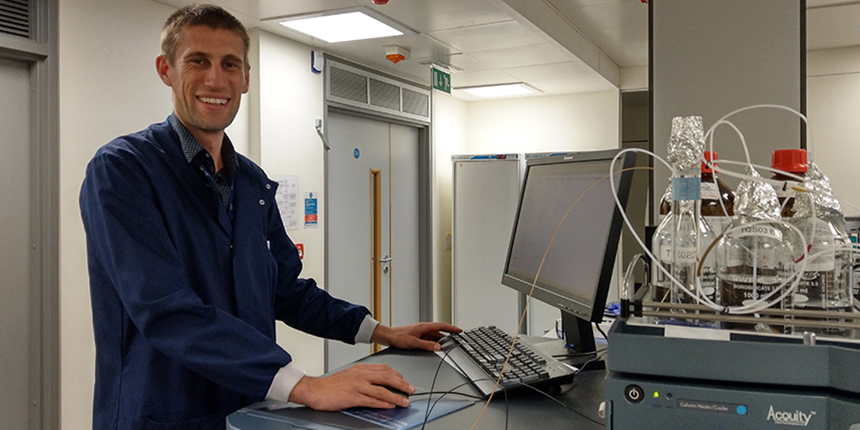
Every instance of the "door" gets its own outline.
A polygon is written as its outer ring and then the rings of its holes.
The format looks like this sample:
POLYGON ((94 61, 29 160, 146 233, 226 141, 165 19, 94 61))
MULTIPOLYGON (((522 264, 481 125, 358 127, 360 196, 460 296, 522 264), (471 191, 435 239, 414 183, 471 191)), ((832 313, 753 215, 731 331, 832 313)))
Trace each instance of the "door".
MULTIPOLYGON (((338 113, 329 112, 327 134, 331 149, 328 153, 327 182, 327 289, 333 296, 369 307, 381 324, 397 326, 419 322, 419 217, 418 210, 419 134, 417 128, 338 113)), ((336 341, 327 341, 326 370, 333 370, 374 352, 368 345, 349 345, 336 341)))
POLYGON ((39 298, 31 296, 30 269, 31 219, 39 219, 31 216, 30 157, 30 83, 29 64, 0 58, 0 94, 3 94, 4 103, 0 104, 0 179, 7 186, 0 186, 0 220, 0 271, 2 278, 0 285, 0 363, 0 412, 4 428, 29 429, 29 400, 39 393, 31 391, 31 379, 38 381, 39 372, 38 339, 32 335, 31 301, 39 298))

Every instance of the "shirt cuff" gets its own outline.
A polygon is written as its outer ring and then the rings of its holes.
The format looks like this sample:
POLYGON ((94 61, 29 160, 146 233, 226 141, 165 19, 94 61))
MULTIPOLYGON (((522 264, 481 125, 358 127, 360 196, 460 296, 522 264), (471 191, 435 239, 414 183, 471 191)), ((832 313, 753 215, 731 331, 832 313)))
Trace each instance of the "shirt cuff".
POLYGON ((379 322, 373 319, 370 315, 366 315, 365 319, 363 320, 357 333, 354 340, 356 344, 361 343, 371 343, 371 338, 374 331, 379 322))
POLYGON ((289 402, 289 397, 293 389, 299 381, 299 380, 305 376, 305 373, 292 367, 291 363, 278 370, 271 384, 265 399, 273 400, 286 403, 289 402))

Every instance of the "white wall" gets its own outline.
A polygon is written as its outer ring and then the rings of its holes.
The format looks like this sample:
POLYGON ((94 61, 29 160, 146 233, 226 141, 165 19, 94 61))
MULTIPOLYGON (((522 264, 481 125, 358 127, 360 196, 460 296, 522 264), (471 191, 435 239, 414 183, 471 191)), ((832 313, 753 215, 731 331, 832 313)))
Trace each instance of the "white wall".
POLYGON ((452 278, 451 251, 447 237, 452 231, 453 175, 451 155, 465 153, 468 132, 467 103, 456 99, 447 94, 434 90, 432 101, 432 137, 434 150, 433 197, 433 234, 433 271, 434 275, 433 298, 434 320, 450 322, 452 317, 451 312, 451 282, 452 278))
POLYGON ((85 239, 77 201, 86 166, 96 149, 116 136, 140 130, 151 123, 163 121, 171 111, 170 91, 159 79, 155 70, 155 58, 160 52, 159 37, 162 24, 173 9, 151 1, 65 0, 60 3, 60 247, 60 323, 61 423, 64 430, 91 429, 92 399, 94 379, 94 348, 87 272, 85 239))
MULTIPOLYGON (((324 150, 323 145, 314 127, 314 118, 323 118, 323 75, 310 72, 311 47, 266 32, 255 31, 251 33, 259 45, 259 87, 249 94, 252 106, 250 111, 259 110, 259 142, 252 139, 251 147, 259 146, 263 168, 270 177, 299 176, 299 199, 309 190, 320 194, 318 212, 324 215, 324 150)), ((293 356, 295 367, 311 375, 323 374, 323 340, 290 329, 279 322, 277 329, 279 342, 293 356)), ((320 215, 318 228, 292 230, 287 232, 293 241, 304 245, 304 255, 302 277, 316 279, 321 287, 325 286, 324 272, 324 231, 326 219, 320 215)), ((256 120, 252 114, 252 124, 256 120)))
MULTIPOLYGON (((860 136, 860 45, 846 48, 812 51, 807 54, 807 112, 813 139, 810 149, 817 164, 830 179, 836 196, 856 207, 860 206, 860 136)), ((843 203, 842 208, 846 215, 859 215, 860 211, 843 203)))
POLYGON ((471 102, 468 106, 468 137, 464 150, 470 153, 529 152, 588 150, 618 148, 620 143, 619 92, 614 91, 553 96, 519 98, 491 101, 471 102))

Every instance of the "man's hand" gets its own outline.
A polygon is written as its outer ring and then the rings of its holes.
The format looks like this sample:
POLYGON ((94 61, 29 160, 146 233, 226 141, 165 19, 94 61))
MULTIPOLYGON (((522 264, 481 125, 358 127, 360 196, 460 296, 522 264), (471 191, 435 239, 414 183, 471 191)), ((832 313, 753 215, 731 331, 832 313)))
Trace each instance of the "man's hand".
POLYGON ((295 386, 289 396, 290 402, 306 405, 316 410, 333 411, 354 407, 366 407, 391 409, 397 406, 406 407, 410 404, 408 399, 385 388, 385 386, 391 387, 408 394, 414 393, 415 388, 402 378, 401 374, 387 365, 381 364, 358 364, 325 377, 303 377, 295 386))
POLYGON ((463 331, 459 328, 450 324, 434 322, 436 323, 420 323, 404 326, 392 328, 381 325, 377 325, 371 337, 371 341, 378 344, 403 349, 421 349, 429 351, 438 351, 441 349, 437 341, 444 336, 443 332, 452 333, 458 333, 463 331))

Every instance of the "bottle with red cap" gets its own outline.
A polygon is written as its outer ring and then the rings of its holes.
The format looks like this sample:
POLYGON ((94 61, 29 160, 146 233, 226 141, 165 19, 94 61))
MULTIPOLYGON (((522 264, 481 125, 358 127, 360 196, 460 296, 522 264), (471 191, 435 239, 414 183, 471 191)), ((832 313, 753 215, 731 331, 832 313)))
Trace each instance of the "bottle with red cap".
MULTIPOLYGON (((702 200, 701 213, 716 235, 721 234, 731 221, 731 217, 734 215, 734 204, 735 194, 725 183, 716 176, 713 170, 709 167, 707 163, 702 163, 701 172, 701 196, 702 200)), ((705 160, 716 166, 717 152, 705 151, 704 156, 705 160)))
MULTIPOLYGON (((772 155, 772 167, 801 177, 807 172, 807 154, 805 149, 783 149, 781 150, 775 150, 772 155)), ((781 218, 790 218, 795 214, 793 209, 795 193, 794 186, 799 185, 800 181, 785 175, 779 172, 775 172, 771 179, 781 181, 782 185, 774 186, 780 204, 782 209, 781 214, 781 218)))

